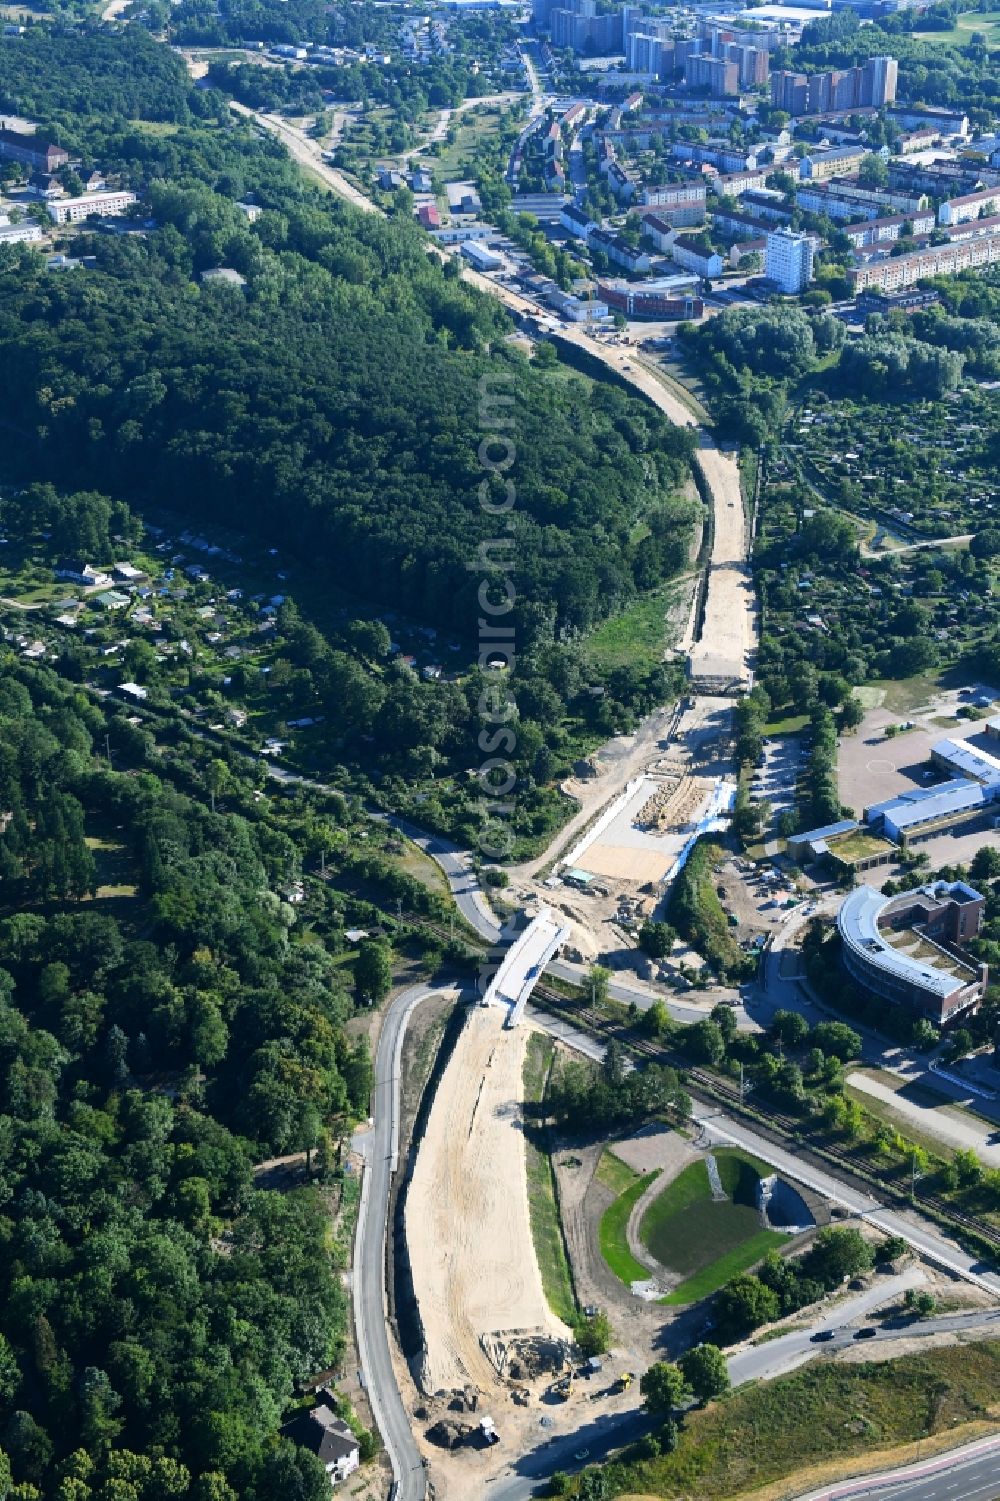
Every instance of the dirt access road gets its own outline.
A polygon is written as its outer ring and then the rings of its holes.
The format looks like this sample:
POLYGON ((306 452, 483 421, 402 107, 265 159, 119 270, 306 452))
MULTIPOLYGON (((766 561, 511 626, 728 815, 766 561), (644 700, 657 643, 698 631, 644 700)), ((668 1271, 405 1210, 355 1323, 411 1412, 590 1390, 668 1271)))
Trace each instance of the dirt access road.
POLYGON ((405 1215, 406 1242, 425 1341, 420 1383, 427 1392, 458 1389, 470 1382, 488 1393, 498 1385, 498 1374, 479 1343, 484 1335, 526 1331, 568 1341, 571 1332, 549 1311, 537 1265, 531 1231, 520 1105, 523 1095, 522 1072, 530 1029, 528 1024, 505 1031, 501 1009, 472 1008, 438 1087, 425 1134, 419 1145, 405 1215))
POLYGON ((320 145, 288 122, 275 115, 257 112, 232 99, 229 106, 233 112, 253 120, 262 128, 277 136, 297 163, 317 175, 339 196, 361 211, 380 214, 381 210, 364 194, 357 189, 344 175, 324 161, 320 145))

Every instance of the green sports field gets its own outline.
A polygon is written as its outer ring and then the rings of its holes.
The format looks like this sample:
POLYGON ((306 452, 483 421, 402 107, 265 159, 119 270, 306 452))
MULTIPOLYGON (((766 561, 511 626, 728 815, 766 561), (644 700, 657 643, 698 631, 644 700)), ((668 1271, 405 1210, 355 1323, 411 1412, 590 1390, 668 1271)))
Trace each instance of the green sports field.
POLYGON ((649 1206, 638 1229, 644 1245, 661 1265, 686 1279, 664 1301, 676 1304, 692 1303, 714 1291, 733 1276, 757 1263, 770 1248, 787 1240, 783 1233, 762 1229, 757 1204, 757 1184, 769 1168, 735 1149, 718 1149, 714 1154, 727 1200, 716 1202, 712 1197, 706 1163, 702 1158, 685 1168, 649 1206))

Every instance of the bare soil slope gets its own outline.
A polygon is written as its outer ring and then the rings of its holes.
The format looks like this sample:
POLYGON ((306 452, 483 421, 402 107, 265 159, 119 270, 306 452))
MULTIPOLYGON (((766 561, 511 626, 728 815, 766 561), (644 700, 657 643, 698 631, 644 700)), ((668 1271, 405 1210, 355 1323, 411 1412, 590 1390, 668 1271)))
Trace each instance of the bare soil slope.
POLYGON ((470 1382, 486 1392, 499 1378, 481 1343, 482 1336, 531 1333, 566 1341, 571 1332, 549 1311, 535 1257, 530 1224, 521 1111, 523 1065, 529 1031, 527 1024, 505 1032, 503 1010, 474 1008, 439 1084, 424 1139, 420 1144, 408 1196, 405 1220, 406 1241, 425 1339, 425 1351, 418 1379, 427 1392, 460 1388, 470 1382))

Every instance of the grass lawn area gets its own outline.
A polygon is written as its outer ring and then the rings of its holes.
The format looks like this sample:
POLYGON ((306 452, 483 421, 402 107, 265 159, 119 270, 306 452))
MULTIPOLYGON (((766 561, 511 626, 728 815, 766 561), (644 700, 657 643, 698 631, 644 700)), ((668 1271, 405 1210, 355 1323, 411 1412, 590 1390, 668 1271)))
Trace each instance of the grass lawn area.
POLYGON ((610 1149, 605 1149, 599 1161, 595 1175, 601 1183, 617 1196, 624 1192, 641 1176, 610 1149))
POLYGON ((765 736, 769 738, 779 736, 797 734, 809 723, 809 715, 804 713, 799 715, 791 715, 784 718, 772 721, 766 724, 764 730, 765 736))
POLYGON ((882 680, 868 686, 884 691, 883 705, 889 712, 906 713, 931 701, 940 690, 939 674, 925 673, 910 678, 898 680, 882 680))
MULTIPOLYGON (((169 122, 156 122, 136 119, 128 121, 130 129, 138 133, 153 137, 165 137, 175 135, 181 127, 177 123, 169 122)), ((237 54, 238 59, 242 61, 242 54, 237 54)))
POLYGON ((994 1412, 1000 1375, 1000 1343, 979 1342, 878 1363, 840 1364, 818 1361, 787 1377, 746 1387, 720 1401, 686 1416, 678 1446, 673 1453, 620 1467, 623 1472, 615 1493, 667 1498, 697 1497, 699 1501, 716 1501, 750 1492, 810 1467, 912 1442, 984 1418, 994 1412))
POLYGON ((95 862, 97 877, 96 899, 117 898, 136 898, 138 891, 134 870, 125 846, 111 829, 100 828, 95 819, 91 821, 92 832, 85 835, 85 843, 90 850, 95 862))
POLYGON ((653 1183, 658 1175, 658 1169, 635 1180, 607 1209, 601 1219, 599 1233, 602 1254, 612 1272, 627 1286, 634 1281, 646 1281, 649 1277, 649 1270, 632 1255, 627 1243, 627 1227, 631 1211, 649 1185, 653 1183))
MULTIPOLYGON (((578 1312, 562 1231, 551 1160, 547 1151, 526 1134, 525 1145, 528 1194, 533 1242, 546 1298, 554 1314, 572 1326, 578 1312)), ((543 1097, 554 1049, 553 1042, 546 1036, 534 1032, 529 1039, 523 1071, 525 1101, 537 1102, 543 1097)))
POLYGON ((675 590, 665 586, 637 601, 619 615, 607 619, 586 638, 582 648, 594 669, 611 670, 620 666, 633 665, 641 669, 650 669, 662 661, 667 643, 667 613, 673 602, 675 590))
POLYGON ((720 1287, 726 1280, 759 1261, 768 1249, 788 1239, 780 1232, 762 1230, 756 1203, 757 1183, 767 1168, 735 1149, 720 1149, 715 1155, 722 1184, 729 1198, 718 1202, 712 1198, 706 1162, 702 1158, 686 1167, 649 1206, 640 1225, 641 1240, 661 1265, 687 1277, 664 1301, 677 1305, 694 1302, 720 1287))
POLYGON ((885 690, 871 685, 859 685, 853 689, 855 695, 866 710, 874 709, 881 707, 885 699, 885 690))
POLYGON ((426 163, 436 175, 444 181, 459 180, 465 175, 467 163, 473 151, 480 141, 497 132, 503 107, 485 105, 483 114, 478 114, 475 106, 452 117, 450 124, 455 129, 455 139, 450 145, 446 140, 441 142, 440 155, 429 153, 425 159, 426 163))
POLYGON ((403 871, 412 876, 432 891, 442 895, 447 894, 449 890, 447 879, 439 866, 416 845, 407 839, 403 839, 404 848, 402 855, 393 858, 403 871))
POLYGON ((1000 11, 980 12, 971 12, 960 14, 948 30, 913 31, 914 37, 925 42, 947 44, 967 45, 974 31, 985 35, 987 47, 995 47, 1000 44, 1000 11))
MULTIPOLYGON (((713 1293, 734 1277, 747 1271, 763 1259, 767 1252, 787 1242, 789 1238, 785 1232, 758 1229, 738 1245, 686 1279, 659 1301, 667 1306, 685 1306, 697 1302, 713 1293)), ((710 1205, 715 1210, 727 1207, 722 1205, 710 1205)), ((759 1226, 759 1217, 753 1215, 754 1222, 759 1226)))

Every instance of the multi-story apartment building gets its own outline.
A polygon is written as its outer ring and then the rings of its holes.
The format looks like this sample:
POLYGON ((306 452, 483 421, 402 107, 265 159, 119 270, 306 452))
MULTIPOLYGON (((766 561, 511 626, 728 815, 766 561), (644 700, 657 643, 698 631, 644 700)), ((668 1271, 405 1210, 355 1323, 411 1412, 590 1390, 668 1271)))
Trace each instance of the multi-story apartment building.
POLYGON ((646 251, 632 246, 613 233, 602 229, 597 229, 590 234, 589 243, 591 250, 604 254, 609 261, 632 273, 647 272, 650 267, 650 258, 646 251))
POLYGON ((815 252, 815 241, 812 236, 783 227, 767 233, 766 274, 786 294, 798 294, 807 288, 812 278, 815 252))
POLYGON ((659 78, 668 76, 673 73, 675 51, 673 41, 643 32, 629 34, 626 44, 626 54, 628 67, 631 72, 639 74, 648 74, 652 77, 659 78))
POLYGON ((720 197, 732 196, 737 197, 748 190, 764 188, 769 171, 766 167, 749 168, 722 173, 711 181, 710 186, 713 195, 720 197))
POLYGON ((771 97, 773 106, 792 116, 804 115, 808 113, 809 99, 809 80, 807 75, 784 70, 779 70, 771 74, 771 97))
POLYGON ((859 224, 844 224, 843 231, 854 249, 861 249, 898 240, 908 225, 909 232, 916 236, 928 234, 934 230, 935 219, 932 211, 928 210, 909 218, 905 214, 867 220, 859 224))
POLYGON ((51 201, 46 206, 50 216, 56 224, 81 222, 91 216, 117 217, 125 214, 130 206, 138 201, 136 194, 129 191, 106 191, 51 201))
POLYGON ((938 213, 939 223, 944 226, 957 225, 970 220, 975 220, 1000 211, 1000 188, 989 188, 948 200, 940 205, 938 213))
POLYGON ((897 60, 887 56, 878 56, 870 59, 861 67, 817 73, 809 75, 782 70, 774 73, 771 78, 772 104, 792 115, 817 114, 864 108, 881 108, 895 99, 898 73, 897 60))
POLYGON ((670 152, 672 159, 681 162, 690 162, 715 166, 720 172, 734 173, 746 168, 754 169, 758 165, 756 156, 722 141, 711 141, 704 143, 679 141, 672 144, 670 152))
POLYGON ((644 208, 655 208, 657 216, 667 220, 673 227, 685 227, 700 224, 704 218, 706 206, 706 186, 699 182, 685 182, 655 186, 646 186, 640 191, 637 202, 644 208))
POLYGON ((941 245, 924 247, 917 251, 854 268, 848 274, 854 295, 872 288, 882 291, 890 291, 911 286, 928 277, 947 275, 1000 261, 1000 232, 992 231, 941 245))
POLYGON ((713 230, 720 235, 732 237, 736 239, 757 239, 763 237, 774 228, 773 224, 747 214, 719 210, 712 217, 713 230))
POLYGON ((740 88, 749 89, 763 86, 769 79, 770 60, 768 51, 764 48, 733 43, 726 45, 724 56, 737 65, 740 88))
POLYGON ((864 147, 848 145, 805 155, 800 161, 800 177, 803 181, 816 182, 824 181, 844 173, 856 172, 867 153, 864 147))
POLYGON ((919 213, 928 207, 927 195, 911 196, 907 194, 860 188, 856 184, 834 181, 823 183, 802 182, 796 185, 795 195, 798 205, 809 212, 822 213, 835 220, 851 220, 861 215, 870 219, 884 217, 887 211, 904 214, 919 213))
POLYGON ((623 43, 622 10, 617 10, 602 14, 597 13, 596 0, 566 0, 565 4, 550 11, 547 22, 553 46, 581 53, 586 51, 602 54, 621 52, 623 43))
POLYGON ((714 97, 738 96, 740 89, 738 64, 722 58, 714 58, 710 55, 696 53, 688 56, 684 65, 685 85, 691 88, 707 88, 714 97))
POLYGON ((970 122, 967 114, 961 111, 939 109, 911 108, 901 107, 891 111, 889 115, 890 120, 904 129, 915 129, 932 128, 942 135, 953 135, 968 136, 970 131, 970 122))
POLYGON ((715 251, 705 247, 692 237, 680 235, 675 238, 670 248, 671 257, 675 263, 685 269, 693 272, 703 279, 709 279, 721 276, 723 272, 723 261, 721 256, 715 251))

